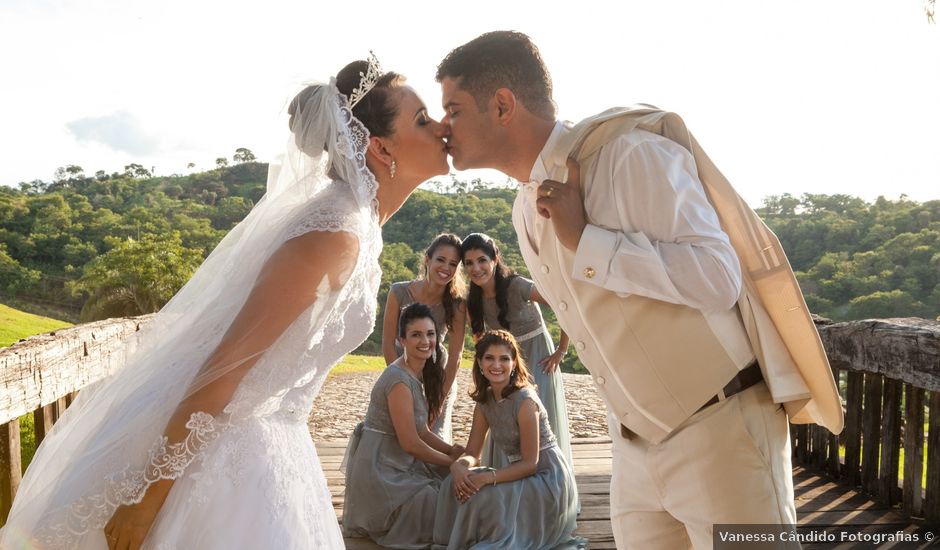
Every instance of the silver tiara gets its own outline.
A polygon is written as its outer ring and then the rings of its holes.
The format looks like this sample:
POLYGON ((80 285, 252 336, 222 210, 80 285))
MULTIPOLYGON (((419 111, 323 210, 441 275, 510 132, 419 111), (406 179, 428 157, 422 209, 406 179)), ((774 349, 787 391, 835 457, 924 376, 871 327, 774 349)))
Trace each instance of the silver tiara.
POLYGON ((383 73, 380 65, 374 53, 371 50, 368 58, 368 68, 365 74, 359 72, 360 80, 360 85, 352 91, 348 98, 348 108, 351 110, 358 104, 367 93, 373 89, 383 73))

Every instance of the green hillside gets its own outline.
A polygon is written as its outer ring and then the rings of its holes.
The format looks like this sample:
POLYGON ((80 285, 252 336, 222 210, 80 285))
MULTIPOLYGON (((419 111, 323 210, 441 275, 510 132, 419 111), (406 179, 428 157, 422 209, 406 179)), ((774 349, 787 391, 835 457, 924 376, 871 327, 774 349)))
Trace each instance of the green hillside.
POLYGON ((28 313, 0 304, 0 347, 6 347, 23 338, 70 326, 72 324, 61 321, 28 313))

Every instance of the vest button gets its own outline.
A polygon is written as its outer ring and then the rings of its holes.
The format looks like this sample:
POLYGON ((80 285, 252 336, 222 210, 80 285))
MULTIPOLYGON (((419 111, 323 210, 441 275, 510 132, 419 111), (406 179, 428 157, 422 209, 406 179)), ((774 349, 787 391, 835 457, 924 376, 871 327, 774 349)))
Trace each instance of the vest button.
POLYGON ((540 269, 543 274, 547 274, 550 272, 550 268, 546 265, 542 265, 540 269))
POLYGON ((595 381, 597 385, 604 385, 606 381, 604 377, 600 376, 599 376, 595 378, 595 381))
POLYGON ((586 348, 586 344, 582 341, 578 341, 576 344, 576 349, 577 347, 578 351, 584 351, 586 348))
POLYGON ((568 305, 565 301, 561 301, 559 304, 559 308, 561 311, 565 311, 568 309, 568 305))
POLYGON ((588 279, 592 279, 596 274, 596 270, 591 267, 586 267, 583 272, 584 276, 588 279))

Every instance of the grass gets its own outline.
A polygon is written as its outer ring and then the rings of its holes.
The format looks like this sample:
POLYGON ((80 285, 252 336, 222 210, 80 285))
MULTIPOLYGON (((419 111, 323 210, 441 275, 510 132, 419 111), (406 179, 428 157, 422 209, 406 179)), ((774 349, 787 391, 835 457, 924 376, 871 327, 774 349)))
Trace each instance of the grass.
MULTIPOLYGON (((387 366, 382 356, 348 355, 329 372, 329 376, 366 372, 374 372, 381 371, 387 366)), ((464 368, 468 369, 472 367, 472 360, 464 356, 461 361, 460 368, 464 368)))
POLYGON ((69 323, 28 313, 0 304, 0 347, 6 347, 23 338, 71 326, 73 326, 69 323))
POLYGON ((380 371, 384 369, 386 365, 384 358, 380 356, 348 355, 329 372, 330 377, 341 374, 348 374, 366 372, 380 371))
POLYGON ((22 467, 24 471, 31 461, 36 449, 36 440, 34 423, 34 419, 32 413, 19 417, 21 444, 21 455, 22 467))
MULTIPOLYGON (((7 347, 23 338, 71 326, 71 323, 61 321, 28 313, 0 304, 0 347, 7 347)), ((21 458, 24 469, 30 463, 36 448, 34 423, 32 413, 19 418, 21 443, 21 458)))

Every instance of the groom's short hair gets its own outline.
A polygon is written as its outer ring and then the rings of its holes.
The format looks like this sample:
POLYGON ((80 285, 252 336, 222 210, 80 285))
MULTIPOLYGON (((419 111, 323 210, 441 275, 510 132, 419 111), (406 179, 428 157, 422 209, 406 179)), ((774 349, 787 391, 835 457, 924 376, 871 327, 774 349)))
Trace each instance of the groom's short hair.
POLYGON ((542 119, 555 120, 556 107, 552 98, 552 80, 538 50, 527 35, 514 31, 493 31, 482 35, 451 51, 438 66, 436 78, 439 83, 445 78, 453 78, 461 88, 471 94, 481 111, 485 110, 489 100, 498 88, 509 88, 529 111, 542 119))

